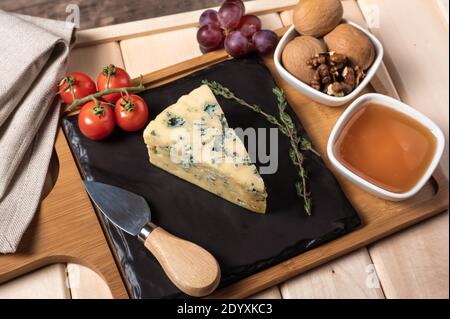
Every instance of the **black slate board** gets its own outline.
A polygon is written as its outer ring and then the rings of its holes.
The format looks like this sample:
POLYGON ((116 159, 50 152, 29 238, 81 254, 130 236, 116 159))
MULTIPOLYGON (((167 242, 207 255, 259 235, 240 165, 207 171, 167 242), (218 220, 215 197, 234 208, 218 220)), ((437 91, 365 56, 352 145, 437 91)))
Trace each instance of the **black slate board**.
MULTIPOLYGON (((294 184, 297 179, 296 170, 288 155, 289 140, 280 133, 278 139, 279 168, 276 174, 263 176, 269 197, 267 213, 263 215, 250 212, 170 174, 150 164, 141 132, 125 133, 116 128, 112 136, 101 142, 90 141, 80 133, 77 123, 77 116, 63 119, 63 127, 81 169, 87 179, 115 185, 144 196, 151 207, 153 221, 176 235, 201 245, 216 257, 221 267, 222 277, 220 287, 223 287, 351 231, 360 225, 360 219, 340 188, 335 178, 320 159, 311 153, 306 160, 313 200, 313 215, 309 218, 303 210, 303 202, 295 193, 294 184)), ((189 76, 140 94, 148 103, 152 119, 166 107, 176 102, 179 97, 198 87, 203 79, 215 80, 230 88, 238 96, 252 103, 258 104, 268 113, 277 114, 276 100, 271 91, 275 84, 270 72, 257 56, 244 59, 225 61, 189 76)), ((133 298, 186 298, 167 278, 154 258, 137 239, 125 233, 104 220, 105 225, 114 246, 133 298)), ((219 102, 223 109, 231 128, 270 128, 271 126, 263 117, 244 107, 219 97, 219 102)), ((305 134, 300 122, 296 121, 300 134, 305 134)))

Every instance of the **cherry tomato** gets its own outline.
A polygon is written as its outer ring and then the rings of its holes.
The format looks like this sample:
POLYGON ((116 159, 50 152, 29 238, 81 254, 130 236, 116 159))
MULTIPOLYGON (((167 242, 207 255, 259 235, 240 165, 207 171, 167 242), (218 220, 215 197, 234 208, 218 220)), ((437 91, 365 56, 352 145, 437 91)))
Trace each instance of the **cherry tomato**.
POLYGON ((140 96, 136 95, 122 96, 116 103, 114 111, 115 113, 115 118, 118 125, 121 128, 125 131, 138 131, 144 127, 148 120, 148 107, 146 103, 140 96))
MULTIPOLYGON (((97 79, 97 85, 99 92, 109 88, 111 89, 116 88, 120 88, 127 87, 131 86, 131 81, 130 77, 126 71, 121 68, 117 67, 112 64, 108 66, 103 68, 102 72, 99 75, 97 79)), ((102 97, 106 102, 114 103, 121 97, 121 93, 113 93, 102 96, 102 97)))
POLYGON ((87 75, 83 73, 78 72, 69 73, 58 85, 58 91, 61 98, 67 105, 73 104, 73 95, 77 99, 79 99, 94 93, 96 92, 96 86, 93 80, 87 75))
POLYGON ((93 140, 100 140, 105 138, 113 132, 115 124, 114 113, 109 105, 103 102, 98 101, 96 102, 92 101, 87 103, 82 107, 78 116, 78 124, 81 131, 85 136, 93 140))

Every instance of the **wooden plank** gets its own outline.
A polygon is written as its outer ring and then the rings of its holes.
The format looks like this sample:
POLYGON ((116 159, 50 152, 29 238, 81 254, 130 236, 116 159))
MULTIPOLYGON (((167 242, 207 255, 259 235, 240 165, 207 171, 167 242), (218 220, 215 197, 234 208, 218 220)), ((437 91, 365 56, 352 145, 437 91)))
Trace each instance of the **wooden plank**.
POLYGON ((193 58, 202 54, 196 42, 196 28, 187 28, 178 30, 121 41, 120 44, 126 68, 132 78, 137 77, 141 74, 146 74, 165 67, 193 58))
MULTIPOLYGON (((133 79, 141 74, 146 74, 192 58, 197 57, 202 55, 196 39, 197 27, 191 27, 189 28, 181 29, 174 31, 166 32, 120 41, 120 46, 122 53, 125 66, 128 72, 133 79)), ((264 27, 275 30, 283 26, 277 12, 260 16, 264 27)))
POLYGON ((261 19, 263 29, 276 30, 282 28, 283 26, 280 16, 278 13, 270 13, 266 14, 262 14, 257 16, 261 19))
POLYGON ((434 0, 434 1, 438 8, 444 21, 445 24, 446 22, 447 29, 448 31, 449 19, 449 0, 434 0))
MULTIPOLYGON (((167 16, 143 20, 82 31, 78 32, 77 42, 77 46, 84 46, 101 43, 127 39, 176 30, 198 26, 198 19, 200 15, 205 9, 188 12, 167 16)), ((256 14, 261 15, 267 13, 271 13, 275 11, 282 11, 296 4, 299 0, 259 0, 257 1, 250 1, 246 2, 246 12, 250 14, 256 14)))
POLYGON ((358 299, 362 298, 375 299, 383 299, 384 296, 371 260, 367 252, 366 248, 364 248, 303 274, 280 285, 280 288, 283 298, 289 298, 309 299, 313 298, 328 299, 330 298, 335 299, 343 298, 348 299, 358 299))
POLYGON ((111 299, 112 295, 110 290, 108 286, 102 278, 96 272, 85 266, 77 264, 67 264, 68 281, 72 299, 111 299))
POLYGON ((120 67, 124 67, 122 56, 119 45, 116 41, 107 43, 80 48, 75 48, 71 53, 69 57, 69 63, 68 68, 69 72, 79 71, 88 74, 95 82, 98 75, 101 71, 101 68, 111 63, 120 67))
POLYGON ((58 177, 55 185, 51 191, 41 203, 39 210, 23 237, 20 246, 15 254, 0 255, 0 283, 6 282, 17 277, 49 264, 69 262, 79 262, 90 266, 100 273, 108 284, 115 298, 126 298, 128 295, 92 205, 80 179, 79 172, 75 163, 63 132, 59 129, 55 145, 60 166, 58 177))
POLYGON ((68 290, 64 264, 53 264, 30 273, 0 285, 0 299, 44 299, 48 298, 53 299, 69 299, 70 295, 69 288, 68 290))
MULTIPOLYGON (((392 78, 399 91, 400 97, 409 104, 428 115, 443 128, 448 141, 448 30, 429 1, 408 1, 400 0, 391 2, 358 0, 364 15, 370 15, 374 6, 383 13, 379 16, 380 29, 373 30, 387 48, 385 61, 392 71, 392 78), (438 68, 428 68, 423 65, 423 59, 441 62, 438 68), (401 9, 407 20, 399 18, 394 13, 401 9), (418 21, 420 24, 412 24, 408 21, 418 21), (396 29, 395 35, 389 31, 396 29)), ((449 282, 448 265, 449 261, 448 246, 448 213, 370 246, 369 250, 383 286, 386 297, 391 298, 448 298, 449 282)), ((442 165, 448 179, 448 149, 442 165)))
POLYGON ((274 286, 259 293, 249 297, 249 299, 282 299, 282 297, 279 289, 278 286, 274 286))
POLYGON ((384 292, 387 298, 449 298, 449 214, 446 213, 380 241, 368 248, 383 287, 384 292))

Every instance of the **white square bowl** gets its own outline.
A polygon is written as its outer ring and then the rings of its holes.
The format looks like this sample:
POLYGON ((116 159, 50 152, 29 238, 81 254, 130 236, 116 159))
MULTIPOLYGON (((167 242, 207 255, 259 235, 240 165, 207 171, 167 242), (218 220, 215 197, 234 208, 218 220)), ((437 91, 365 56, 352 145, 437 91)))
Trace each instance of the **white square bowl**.
POLYGON ((439 163, 445 146, 445 138, 440 128, 430 119, 421 113, 409 106, 393 98, 381 94, 371 93, 362 96, 355 100, 344 112, 338 120, 334 127, 328 140, 327 149, 327 154, 332 165, 336 168, 338 172, 351 181, 362 188, 382 198, 394 201, 404 200, 413 196, 422 188, 429 179, 439 163), (406 192, 402 193, 394 193, 379 187, 354 173, 343 165, 336 157, 334 153, 334 146, 342 130, 355 112, 369 103, 380 104, 402 113, 420 123, 432 133, 436 139, 436 148, 432 159, 427 169, 415 186, 406 192))
POLYGON ((319 103, 330 106, 339 106, 347 103, 356 98, 372 79, 379 67, 382 61, 384 52, 383 47, 379 40, 369 32, 363 28, 352 22, 347 20, 343 20, 343 23, 348 23, 360 30, 369 37, 374 45, 376 52, 375 60, 370 68, 366 71, 366 75, 362 82, 349 94, 343 97, 337 97, 328 95, 311 87, 310 85, 297 78, 286 70, 282 64, 281 59, 282 53, 285 47, 291 40, 299 35, 293 25, 292 25, 281 39, 275 50, 274 57, 274 62, 277 70, 282 78, 299 91, 313 100, 319 103))

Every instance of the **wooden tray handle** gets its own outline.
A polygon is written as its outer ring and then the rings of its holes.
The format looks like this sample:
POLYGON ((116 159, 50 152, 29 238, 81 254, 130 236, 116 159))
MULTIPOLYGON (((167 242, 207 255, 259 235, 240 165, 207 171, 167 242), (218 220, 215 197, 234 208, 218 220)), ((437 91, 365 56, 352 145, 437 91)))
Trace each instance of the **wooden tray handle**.
POLYGON ((179 238, 171 234, 160 227, 156 227, 149 235, 144 243, 145 247, 156 257, 169 279, 182 291, 190 296, 199 297, 208 295, 216 289, 220 280, 220 268, 215 258, 207 251, 201 247, 191 242, 179 238))

